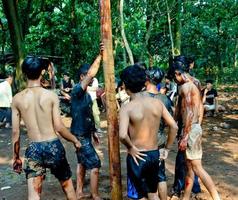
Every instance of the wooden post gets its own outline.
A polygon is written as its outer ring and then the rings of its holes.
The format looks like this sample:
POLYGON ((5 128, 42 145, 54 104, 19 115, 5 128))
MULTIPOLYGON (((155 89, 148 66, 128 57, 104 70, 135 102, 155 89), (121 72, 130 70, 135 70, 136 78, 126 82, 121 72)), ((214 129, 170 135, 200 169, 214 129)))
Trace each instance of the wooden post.
POLYGON ((115 81, 114 64, 112 44, 112 38, 111 17, 110 0, 100 0, 101 34, 101 39, 104 45, 103 60, 103 64, 105 84, 106 101, 107 111, 108 135, 109 157, 110 173, 111 195, 111 200, 122 200, 121 172, 120 157, 119 144, 118 123, 117 112, 115 86, 115 81))

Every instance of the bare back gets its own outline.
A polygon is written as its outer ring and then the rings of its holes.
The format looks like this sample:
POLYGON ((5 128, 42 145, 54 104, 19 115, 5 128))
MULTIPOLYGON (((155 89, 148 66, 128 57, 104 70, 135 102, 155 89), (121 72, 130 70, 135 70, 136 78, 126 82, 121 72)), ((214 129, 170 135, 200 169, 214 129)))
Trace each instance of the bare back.
POLYGON ((29 139, 32 141, 36 141, 38 142, 52 139, 57 137, 56 133, 54 129, 54 124, 53 120, 54 116, 54 112, 59 112, 58 105, 58 98, 56 94, 40 87, 34 88, 28 88, 17 94, 14 98, 14 105, 18 111, 26 126, 29 139))
POLYGON ((158 138, 157 136, 160 124, 161 117, 164 109, 166 109, 160 101, 156 99, 149 97, 136 97, 136 98, 121 108, 120 123, 122 122, 122 126, 119 127, 125 130, 128 126, 129 132, 128 134, 132 142, 137 148, 147 150, 153 150, 158 148, 158 138), (126 121, 128 117, 128 124, 126 121))

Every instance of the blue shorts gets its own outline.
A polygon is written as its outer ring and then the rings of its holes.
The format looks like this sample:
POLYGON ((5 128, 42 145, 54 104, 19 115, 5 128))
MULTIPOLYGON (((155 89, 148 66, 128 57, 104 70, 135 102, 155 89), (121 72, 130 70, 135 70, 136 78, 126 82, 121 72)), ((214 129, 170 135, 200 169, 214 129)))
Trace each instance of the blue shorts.
POLYGON ((166 161, 162 160, 160 162, 159 172, 158 177, 159 175, 159 182, 166 182, 167 178, 166 180, 165 167, 165 162, 166 161))
POLYGON ((100 168, 101 166, 101 162, 97 153, 95 150, 94 146, 92 144, 91 137, 77 137, 81 144, 82 145, 80 149, 76 152, 78 161, 78 163, 83 165, 83 166, 86 170, 96 168, 100 168))
POLYGON ((25 164, 24 170, 26 174, 26 178, 28 179, 34 177, 40 176, 44 176, 46 173, 46 168, 50 169, 52 174, 54 174, 56 178, 60 181, 64 181, 70 179, 71 175, 72 175, 69 164, 68 163, 66 157, 64 148, 61 142, 57 137, 56 139, 40 142, 31 142, 26 150, 25 155, 25 164))
POLYGON ((158 188, 159 176, 159 169, 160 165, 159 154, 159 150, 151 150, 153 151, 149 151, 141 152, 147 155, 146 157, 142 157, 147 161, 144 161, 138 160, 139 164, 139 166, 137 166, 133 158, 130 154, 128 154, 127 159, 127 181, 128 181, 127 185, 127 189, 128 193, 127 194, 128 198, 135 199, 140 199, 147 196, 148 193, 156 193, 158 188))

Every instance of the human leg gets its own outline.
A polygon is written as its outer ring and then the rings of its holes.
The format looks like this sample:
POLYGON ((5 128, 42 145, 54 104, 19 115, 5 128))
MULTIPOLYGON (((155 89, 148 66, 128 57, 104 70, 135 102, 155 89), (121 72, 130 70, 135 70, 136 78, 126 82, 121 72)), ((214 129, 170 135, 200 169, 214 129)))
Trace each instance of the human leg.
POLYGON ((96 98, 93 102, 92 108, 94 120, 95 122, 96 129, 100 129, 100 116, 99 118, 100 113, 97 102, 96 98))
POLYGON ((185 168, 186 164, 185 159, 185 152, 183 151, 178 151, 176 158, 175 169, 175 175, 173 187, 173 194, 179 196, 180 196, 182 190, 183 190, 185 182, 185 173, 186 175, 185 168))
POLYGON ((158 185, 159 191, 158 189, 159 193, 159 199, 162 200, 167 200, 167 185, 166 181, 162 181, 164 182, 159 182, 159 187, 158 185))
POLYGON ((76 200, 76 195, 73 185, 71 177, 70 179, 64 181, 60 181, 60 183, 65 194, 66 194, 67 200, 76 200))
POLYGON ((99 172, 99 168, 94 168, 91 170, 90 179, 90 183, 92 198, 95 200, 100 200, 101 198, 99 196, 98 188, 99 172))
POLYGON ((215 185, 210 176, 204 169, 202 166, 201 161, 202 160, 192 160, 191 162, 193 170, 197 176, 201 179, 202 182, 205 186, 209 192, 213 199, 214 200, 220 200, 220 198, 215 186, 215 185))
POLYGON ((196 175, 195 174, 193 188, 192 187, 192 192, 196 194, 201 192, 201 188, 198 180, 198 176, 196 175))
POLYGON ((188 200, 190 199, 191 191, 193 186, 194 180, 194 174, 191 162, 190 160, 187 160, 186 165, 187 163, 187 172, 185 180, 185 188, 184 193, 183 200, 188 200))
POLYGON ((167 200, 167 185, 166 181, 165 166, 165 161, 163 160, 161 160, 159 168, 159 178, 158 191, 160 199, 161 200, 167 200))
MULTIPOLYGON (((155 193, 148 193, 148 199, 151 200, 162 200, 158 197, 158 193, 157 192, 155 193)), ((167 197, 166 196, 166 198, 167 198, 167 197)))
POLYGON ((77 200, 78 199, 82 198, 86 195, 83 192, 84 181, 85 177, 86 171, 85 167, 81 164, 79 163, 77 166, 76 174, 77 176, 76 191, 77 200))
POLYGON ((42 191, 42 184, 44 177, 43 175, 41 176, 34 177, 27 179, 28 189, 28 200, 40 200, 40 196, 42 191))

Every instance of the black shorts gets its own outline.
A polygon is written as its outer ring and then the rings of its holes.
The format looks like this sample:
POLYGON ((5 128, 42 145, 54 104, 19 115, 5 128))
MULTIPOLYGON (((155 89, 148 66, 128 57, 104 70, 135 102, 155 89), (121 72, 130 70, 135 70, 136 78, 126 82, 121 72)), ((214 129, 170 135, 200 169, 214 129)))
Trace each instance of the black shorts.
POLYGON ((80 142, 82 146, 81 147, 77 152, 77 155, 78 163, 84 165, 82 166, 86 169, 100 168, 101 166, 101 162, 98 155, 95 150, 93 144, 92 146, 91 138, 83 137, 77 137, 80 142))
POLYGON ((147 161, 144 161, 138 160, 139 164, 139 166, 137 166, 132 156, 128 154, 127 159, 127 176, 128 180, 127 184, 128 198, 135 199, 140 199, 147 196, 148 193, 156 193, 157 191, 158 184, 159 180, 159 166, 160 168, 159 151, 157 150, 153 150, 151 151, 141 152, 147 155, 146 157, 142 157, 147 161))
POLYGON ((40 176, 44 176, 46 173, 46 168, 50 169, 52 174, 54 174, 56 178, 60 181, 64 181, 70 179, 72 173, 71 172, 70 167, 67 161, 65 153, 65 150, 62 144, 58 138, 55 139, 41 142, 31 142, 26 150, 25 155, 25 161, 24 166, 25 164, 24 170, 26 174, 26 178, 28 179, 34 177, 40 176))

